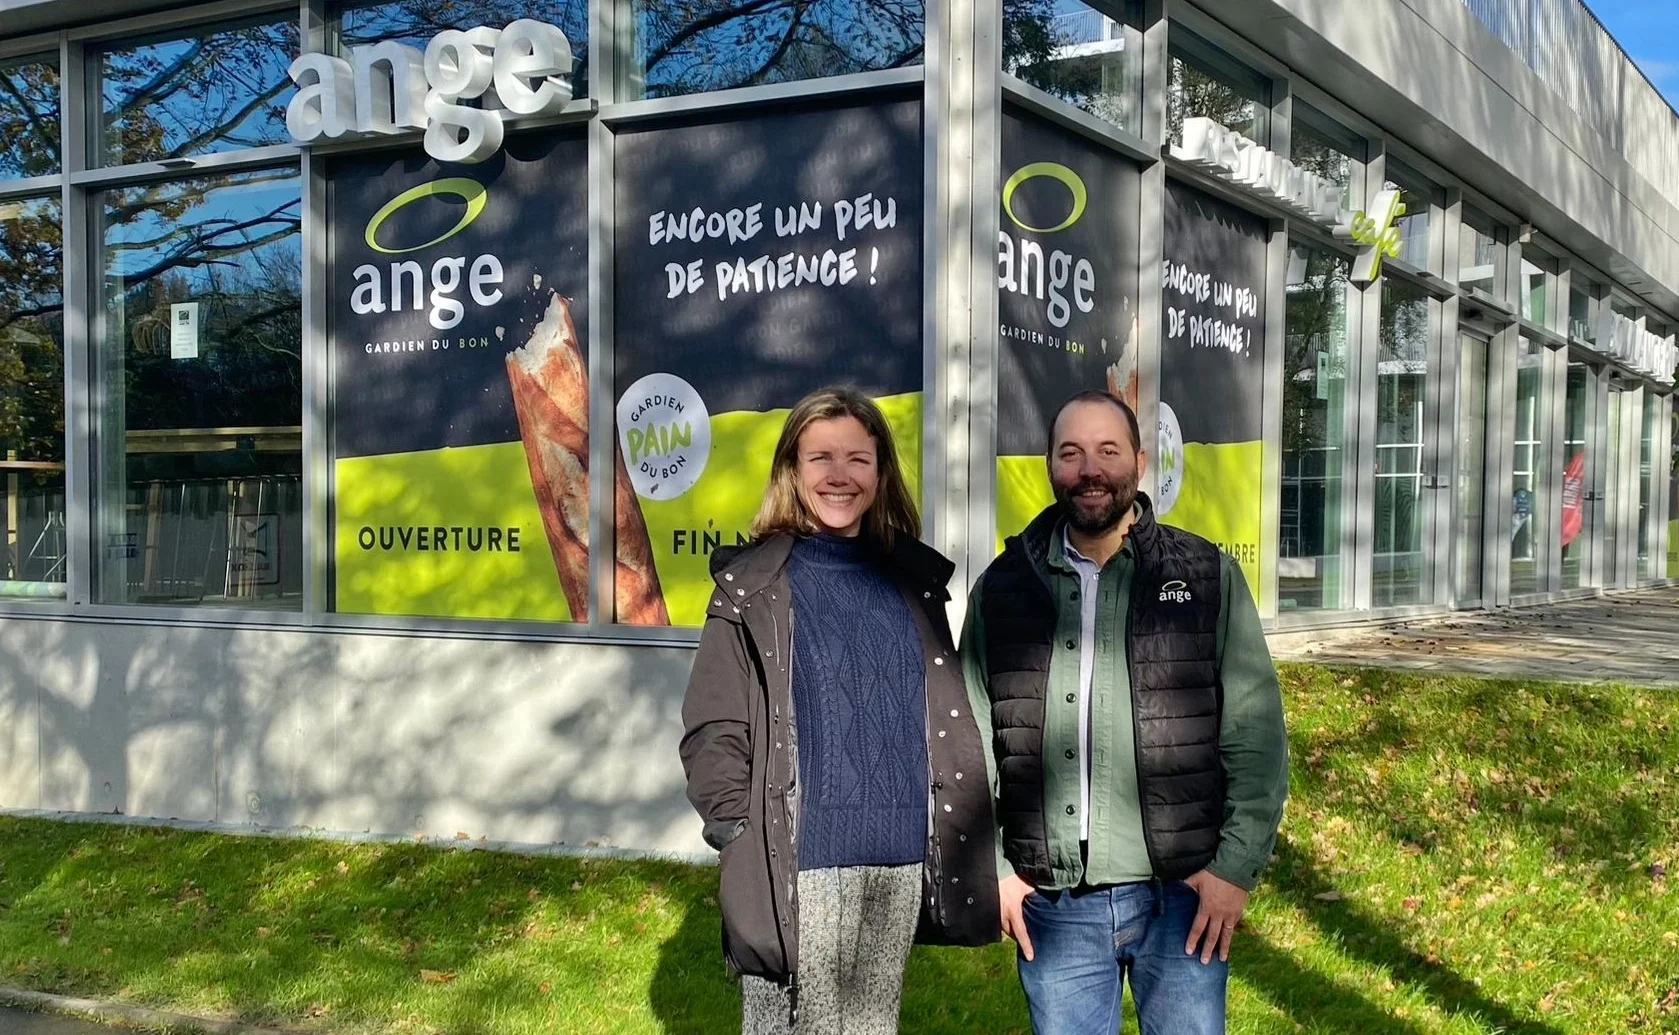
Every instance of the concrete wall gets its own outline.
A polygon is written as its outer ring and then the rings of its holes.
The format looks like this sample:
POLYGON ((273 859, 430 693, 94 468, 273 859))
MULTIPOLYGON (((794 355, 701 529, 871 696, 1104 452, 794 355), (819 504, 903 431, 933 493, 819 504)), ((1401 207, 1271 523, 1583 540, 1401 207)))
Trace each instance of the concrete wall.
POLYGON ((1197 4, 1309 80, 1636 290, 1647 294, 1671 313, 1679 313, 1679 210, 1610 143, 1676 131, 1672 113, 1619 106, 1620 124, 1601 128, 1588 123, 1457 0, 1359 0, 1355 3, 1327 3, 1322 0, 1196 0, 1197 4))
POLYGON ((677 750, 680 704, 693 651, 682 648, 500 642, 475 639, 7 618, 0 621, 0 807, 102 812, 231 823, 499 840, 605 845, 686 852, 703 851, 698 821, 685 799, 677 750))

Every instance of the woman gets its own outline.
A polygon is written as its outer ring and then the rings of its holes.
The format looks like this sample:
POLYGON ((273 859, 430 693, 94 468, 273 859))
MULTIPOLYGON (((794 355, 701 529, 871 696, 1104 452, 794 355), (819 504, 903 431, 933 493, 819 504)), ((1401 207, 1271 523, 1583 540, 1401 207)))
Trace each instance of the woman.
POLYGON ((919 541, 920 522, 901 470, 889 427, 875 403, 851 389, 826 389, 806 397, 790 413, 773 456, 769 486, 748 546, 717 551, 710 562, 716 584, 684 704, 682 752, 690 799, 703 819, 705 840, 720 851, 723 953, 741 979, 745 1035, 888 1035, 896 1030, 903 974, 912 941, 979 946, 999 938, 992 818, 985 762, 944 611, 952 564, 919 541))

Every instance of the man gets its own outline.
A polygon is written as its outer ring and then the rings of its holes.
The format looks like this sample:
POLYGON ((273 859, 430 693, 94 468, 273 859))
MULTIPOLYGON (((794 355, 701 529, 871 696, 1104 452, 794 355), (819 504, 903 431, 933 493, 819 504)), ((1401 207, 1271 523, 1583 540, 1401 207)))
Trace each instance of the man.
POLYGON ((1272 851, 1287 789, 1286 739, 1279 688, 1252 597, 1237 563, 1203 538, 1157 524, 1149 499, 1137 491, 1146 463, 1133 410, 1109 394, 1091 390, 1069 399, 1053 421, 1047 464, 1056 500, 987 568, 971 594, 961 650, 969 694, 986 745, 1000 831, 998 868, 1004 933, 1017 941, 1019 970, 1037 1035, 1112 1035, 1119 1025, 1123 979, 1128 973, 1143 1035, 1211 1035, 1224 1032, 1228 956, 1233 933, 1272 851))

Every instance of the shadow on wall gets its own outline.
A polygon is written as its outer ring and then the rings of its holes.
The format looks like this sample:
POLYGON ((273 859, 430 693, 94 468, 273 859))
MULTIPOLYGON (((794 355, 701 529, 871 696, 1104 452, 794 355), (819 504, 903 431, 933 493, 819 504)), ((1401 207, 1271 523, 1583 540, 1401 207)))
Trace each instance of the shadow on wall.
POLYGON ((268 630, 8 620, 0 625, 0 805, 289 827, 685 850, 700 848, 676 753, 680 705, 692 652, 682 648, 628 648, 268 630))

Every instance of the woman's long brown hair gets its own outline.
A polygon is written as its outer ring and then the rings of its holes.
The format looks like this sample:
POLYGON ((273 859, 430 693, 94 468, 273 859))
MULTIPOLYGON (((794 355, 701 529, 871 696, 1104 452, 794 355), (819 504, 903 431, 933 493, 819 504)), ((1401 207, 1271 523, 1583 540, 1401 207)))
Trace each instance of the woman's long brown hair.
POLYGON ((899 533, 918 540, 921 530, 919 515, 902 472, 890 427, 876 403, 854 389, 830 386, 807 395, 789 413, 774 452, 768 488, 752 527, 754 538, 761 539, 783 533, 801 536, 814 535, 820 528, 798 477, 798 443, 806 428, 818 421, 850 417, 859 421, 874 441, 877 453, 878 484, 876 498, 863 519, 862 534, 888 550, 899 533))

